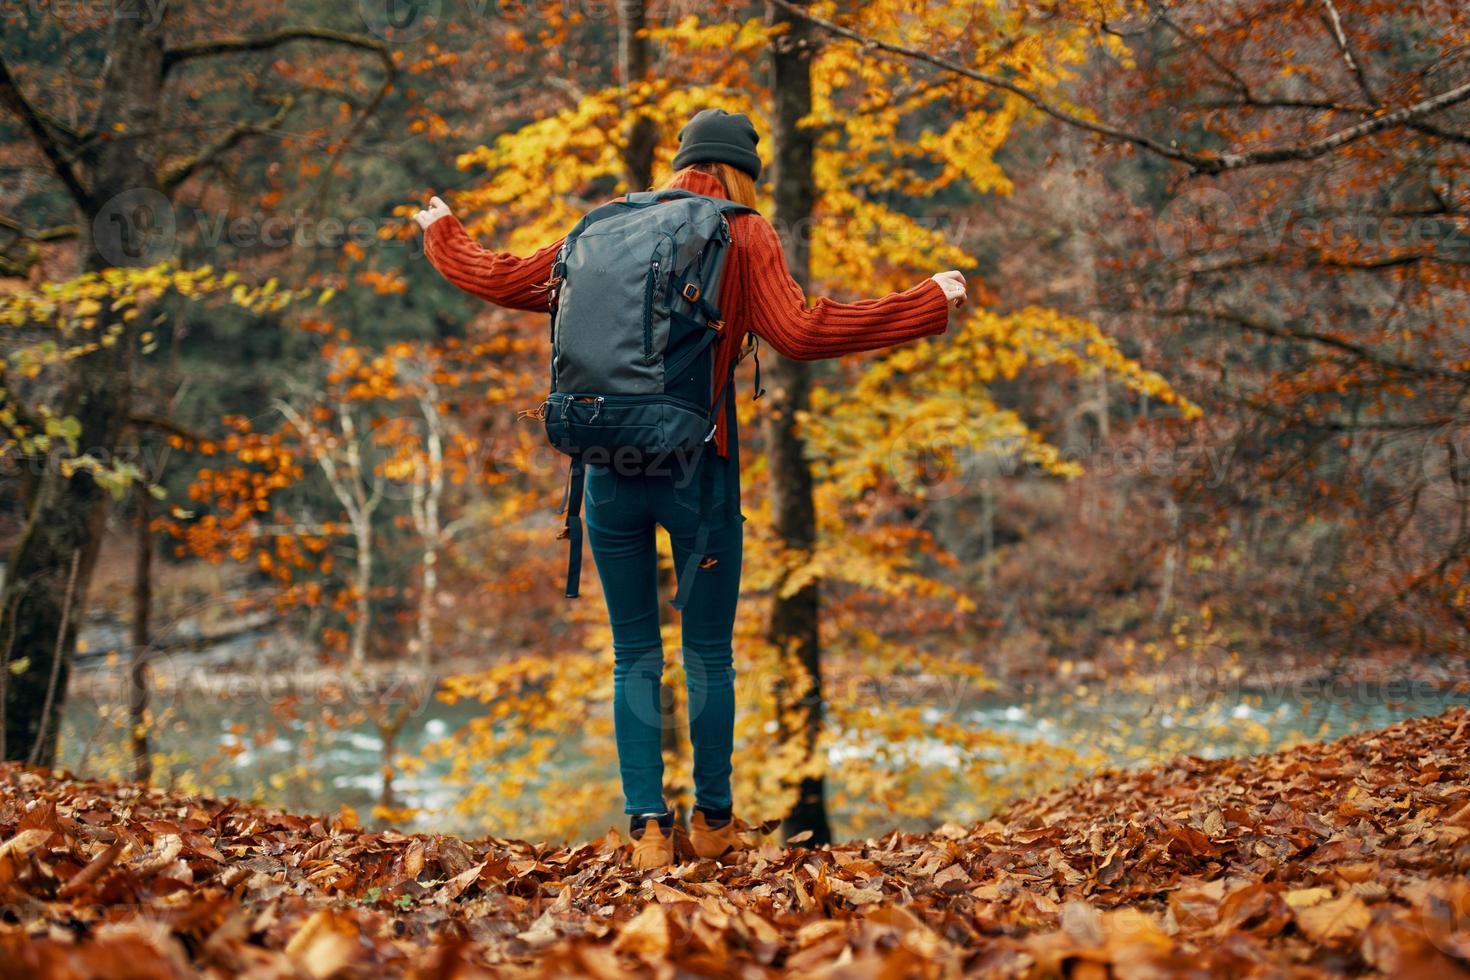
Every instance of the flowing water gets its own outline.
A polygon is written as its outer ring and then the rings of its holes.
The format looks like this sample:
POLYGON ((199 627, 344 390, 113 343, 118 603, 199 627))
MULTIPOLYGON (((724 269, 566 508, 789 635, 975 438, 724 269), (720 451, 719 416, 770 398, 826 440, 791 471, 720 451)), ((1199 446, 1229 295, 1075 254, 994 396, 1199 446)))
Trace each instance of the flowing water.
MULTIPOLYGON (((398 705, 406 706, 394 753, 416 756, 487 710, 478 702, 445 704, 409 680, 385 689, 377 682, 357 691, 321 677, 288 682, 285 673, 242 675, 207 660, 192 660, 189 672, 162 672, 151 706, 162 722, 150 737, 157 759, 154 784, 259 800, 294 811, 332 812, 349 805, 366 818, 383 790, 384 739, 368 715, 391 718, 398 705)), ((1264 688, 1237 685, 1163 696, 1109 692, 966 697, 950 707, 927 709, 927 718, 1002 734, 1017 743, 1039 742, 1084 754, 1093 763, 1130 766, 1187 753, 1209 756, 1258 753, 1303 739, 1329 739, 1470 703, 1470 687, 1439 684, 1339 684, 1335 686, 1264 688)), ((98 660, 76 671, 64 720, 62 766, 84 776, 123 776, 127 773, 125 664, 98 660)), ((484 830, 452 808, 463 788, 447 781, 448 761, 430 759, 417 771, 395 775, 397 804, 422 811, 403 828, 473 835, 484 830)), ((966 762, 951 744, 920 736, 886 752, 924 766, 953 767, 966 762)), ((835 773, 854 756, 868 756, 874 748, 861 732, 842 732, 830 751, 835 773)), ((587 814, 582 836, 596 835, 622 822, 619 799, 610 799, 601 812, 587 814)), ((985 766, 1003 783, 1018 763, 1010 752, 996 750, 985 766)), ((853 822, 840 808, 832 815, 839 837, 885 830, 853 822)), ((932 820, 896 820, 905 829, 925 829, 941 822, 938 814, 932 820)), ((1052 772, 1051 784, 1077 776, 1052 772)), ((575 757, 578 733, 567 734, 575 757)))

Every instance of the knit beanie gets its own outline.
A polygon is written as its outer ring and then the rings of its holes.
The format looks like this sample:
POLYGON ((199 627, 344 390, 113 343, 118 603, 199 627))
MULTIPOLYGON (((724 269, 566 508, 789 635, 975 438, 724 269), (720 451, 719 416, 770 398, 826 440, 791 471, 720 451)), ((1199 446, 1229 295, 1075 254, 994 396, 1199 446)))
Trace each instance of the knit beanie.
POLYGON ((762 164, 755 149, 760 137, 745 113, 730 113, 718 108, 707 108, 694 115, 679 131, 680 147, 673 160, 673 168, 677 170, 697 162, 721 162, 733 165, 758 180, 762 164))

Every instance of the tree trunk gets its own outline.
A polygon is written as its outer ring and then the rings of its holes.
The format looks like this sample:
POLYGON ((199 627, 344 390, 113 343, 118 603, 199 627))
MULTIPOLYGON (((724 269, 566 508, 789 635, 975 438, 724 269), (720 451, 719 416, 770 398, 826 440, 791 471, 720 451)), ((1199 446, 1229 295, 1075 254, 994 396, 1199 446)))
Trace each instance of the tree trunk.
POLYGON ((354 534, 356 553, 354 583, 356 594, 355 610, 356 614, 351 628, 349 654, 353 668, 361 668, 366 662, 367 646, 372 624, 371 590, 373 570, 372 514, 368 513, 355 523, 354 534))
MULTIPOLYGON (((36 463, 44 469, 34 477, 24 528, 8 564, 3 602, 0 606, 0 636, 6 637, 11 665, 24 660, 28 668, 9 677, 5 692, 3 758, 45 766, 54 765, 60 719, 78 627, 84 617, 86 595, 105 524, 109 494, 84 471, 69 477, 60 471, 58 453, 36 463)), ((96 131, 108 134, 85 158, 91 186, 82 202, 82 242, 86 269, 148 264, 147 240, 167 203, 158 190, 155 130, 162 83, 162 26, 149 17, 113 17, 113 34, 103 74, 96 131)), ((79 450, 108 460, 118 446, 130 413, 133 328, 105 311, 94 330, 113 335, 112 341, 72 364, 59 404, 61 414, 74 416, 80 424, 79 450)))
POLYGON ((399 803, 394 784, 396 769, 394 759, 397 741, 414 708, 411 703, 406 703, 391 712, 385 711, 375 719, 381 742, 380 752, 382 783, 378 804, 385 811, 398 810, 399 803))
MULTIPOLYGON (((623 85, 630 88, 646 78, 652 60, 648 39, 637 34, 645 25, 647 8, 643 0, 619 0, 619 68, 623 85)), ((631 191, 641 191, 652 187, 654 154, 657 138, 657 125, 651 116, 637 115, 627 126, 623 156, 626 180, 631 191)), ((661 746, 666 761, 678 761, 684 753, 688 741, 680 736, 684 726, 680 724, 675 693, 668 681, 660 681, 661 746)), ((672 593, 676 586, 673 565, 659 561, 660 591, 672 593)), ((665 800, 677 800, 684 796, 686 788, 668 776, 663 788, 665 800)), ((671 606, 660 602, 660 626, 666 626, 672 622, 671 606)), ((668 765, 666 774, 682 769, 677 765, 668 765)), ((630 108, 625 100, 625 110, 630 108)))
MULTIPOLYGON (((809 225, 815 202, 813 164, 815 139, 810 130, 800 130, 797 123, 811 112, 810 62, 813 44, 809 24, 767 3, 767 23, 788 23, 788 32, 772 41, 770 89, 774 99, 774 224, 782 236, 790 272, 805 292, 809 287, 809 225)), ((773 523, 778 544, 796 553, 809 553, 815 545, 816 525, 813 480, 804 445, 796 430, 796 415, 809 406, 810 366, 772 354, 766 424, 773 523)), ((801 719, 797 730, 784 732, 784 737, 801 740, 804 764, 813 760, 823 722, 818 586, 812 582, 789 597, 774 597, 767 632, 768 640, 786 652, 791 670, 806 688, 800 697, 777 700, 783 717, 794 710, 801 719)), ((820 773, 800 778, 796 803, 782 824, 785 837, 809 831, 811 844, 830 843, 831 831, 826 809, 824 777, 820 773)))
MULTIPOLYGON (((638 36, 637 32, 645 27, 647 7, 643 0, 619 0, 619 66, 623 84, 629 88, 646 79, 651 60, 650 46, 647 38, 638 36)), ((652 171, 657 134, 656 124, 652 116, 640 114, 629 125, 624 153, 625 171, 631 191, 647 190, 652 185, 652 171)))
POLYGON ((437 388, 430 382, 424 382, 428 386, 419 401, 425 424, 426 477, 415 487, 414 518, 423 542, 422 568, 417 618, 417 641, 419 662, 426 670, 434 658, 434 623, 437 616, 438 561, 443 539, 441 504, 444 486, 443 447, 437 388))
POLYGON ((151 580, 153 550, 150 523, 150 492, 145 482, 136 485, 136 548, 134 586, 134 610, 132 628, 132 653, 129 677, 129 734, 134 766, 134 779, 145 784, 151 780, 151 758, 146 717, 149 695, 149 664, 151 601, 152 597, 151 580))

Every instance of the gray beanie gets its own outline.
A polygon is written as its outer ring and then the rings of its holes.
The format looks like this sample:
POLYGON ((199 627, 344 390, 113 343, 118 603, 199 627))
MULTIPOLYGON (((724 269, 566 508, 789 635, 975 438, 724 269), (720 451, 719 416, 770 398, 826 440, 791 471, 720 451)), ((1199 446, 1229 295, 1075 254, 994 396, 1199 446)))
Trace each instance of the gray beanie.
POLYGON ((679 131, 680 147, 673 160, 673 168, 677 170, 697 162, 721 162, 733 165, 758 180, 761 170, 761 162, 756 150, 759 137, 750 119, 743 113, 730 113, 718 108, 707 108, 694 115, 679 131))

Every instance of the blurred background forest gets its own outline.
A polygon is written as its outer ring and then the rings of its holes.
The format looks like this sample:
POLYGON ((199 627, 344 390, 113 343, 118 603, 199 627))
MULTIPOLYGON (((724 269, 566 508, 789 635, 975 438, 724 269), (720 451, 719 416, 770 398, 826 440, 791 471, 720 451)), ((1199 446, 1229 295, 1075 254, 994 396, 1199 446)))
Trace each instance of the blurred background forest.
MULTIPOLYGON (((587 836, 620 819, 609 710, 611 644, 594 582, 579 601, 562 599, 555 512, 566 470, 535 424, 515 419, 543 398, 546 318, 497 310, 451 288, 426 262, 408 214, 439 192, 487 245, 523 254, 557 237, 594 204, 666 174, 682 121, 709 104, 752 113, 768 164, 784 139, 807 145, 760 188, 809 294, 862 299, 959 267, 973 297, 943 336, 882 355, 776 369, 773 394, 753 402, 748 366, 738 376, 750 524, 737 653, 737 806, 753 819, 787 817, 802 786, 823 791, 817 822, 840 837, 976 819, 1004 800, 1111 763, 1269 749, 1469 702, 1470 448, 1470 15, 1459 2, 1005 0, 812 4, 813 23, 786 3, 237 2, 215 5, 5 4, 0 82, 0 311, 4 332, 0 546, 8 557, 0 632, 6 758, 237 796, 419 829, 587 836), (814 484, 807 528, 772 518, 772 442, 795 447, 814 484), (807 195, 809 214, 774 213, 778 180, 807 195), (800 637, 773 626, 794 604, 810 615, 800 637)), ((667 622, 670 794, 689 802, 675 617, 667 622)))

